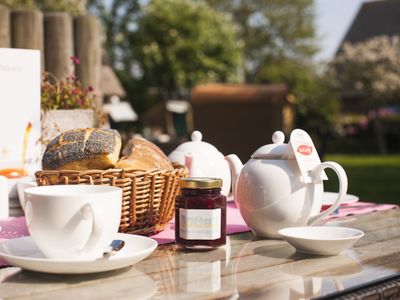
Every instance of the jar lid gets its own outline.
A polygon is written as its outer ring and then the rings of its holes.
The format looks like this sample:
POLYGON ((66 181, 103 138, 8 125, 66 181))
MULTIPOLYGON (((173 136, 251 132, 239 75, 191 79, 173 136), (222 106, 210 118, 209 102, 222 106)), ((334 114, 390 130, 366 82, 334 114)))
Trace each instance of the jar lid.
POLYGON ((181 188, 202 189, 221 188, 222 186, 222 179, 217 178, 205 177, 190 177, 188 178, 184 178, 179 180, 179 185, 181 188))

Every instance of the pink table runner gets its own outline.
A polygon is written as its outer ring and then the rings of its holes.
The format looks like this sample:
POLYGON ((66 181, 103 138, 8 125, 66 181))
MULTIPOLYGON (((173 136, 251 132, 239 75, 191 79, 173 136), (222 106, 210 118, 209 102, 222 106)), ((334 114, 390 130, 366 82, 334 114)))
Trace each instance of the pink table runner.
MULTIPOLYGON (((250 230, 244 221, 241 215, 234 202, 228 202, 227 207, 227 234, 231 234, 236 233, 245 232, 250 230)), ((175 228, 175 221, 171 220, 169 224, 165 230, 155 235, 151 236, 154 239, 160 244, 170 243, 174 242, 174 238, 175 234, 174 232, 175 228)))
POLYGON ((368 213, 387 210, 394 209, 398 208, 398 206, 393 204, 379 204, 367 202, 356 202, 354 203, 346 204, 342 204, 337 212, 334 213, 329 215, 326 219, 329 220, 342 217, 356 215, 360 215, 368 213))
MULTIPOLYGON (((341 217, 355 215, 359 215, 374 212, 398 208, 398 205, 386 204, 379 204, 363 202, 358 202, 341 206, 338 212, 327 217, 328 220, 341 217)), ((11 218, 0 220, 0 242, 9 239, 29 235, 26 225, 24 217, 20 217, 16 218, 11 218)), ((250 230, 241 216, 239 211, 233 202, 229 202, 227 206, 227 233, 231 234, 235 233, 246 232, 250 230)), ((174 242, 174 220, 171 221, 165 230, 150 237, 154 239, 160 244, 170 243, 174 242)), ((0 268, 9 265, 0 258, 0 268)))

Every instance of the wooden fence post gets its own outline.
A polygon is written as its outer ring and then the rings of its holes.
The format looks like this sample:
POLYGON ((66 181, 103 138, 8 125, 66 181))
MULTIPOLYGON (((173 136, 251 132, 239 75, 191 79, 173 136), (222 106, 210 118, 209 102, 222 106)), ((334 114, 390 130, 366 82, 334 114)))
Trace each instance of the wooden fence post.
POLYGON ((8 8, 2 5, 0 5, 0 47, 8 48, 11 47, 10 36, 10 13, 8 8))
POLYGON ((93 16, 77 16, 74 21, 74 42, 75 56, 80 60, 80 64, 75 66, 76 68, 76 74, 84 87, 92 86, 95 90, 96 95, 98 95, 97 100, 98 107, 101 107, 102 103, 102 96, 100 84, 101 62, 101 38, 100 25, 98 19, 93 16))
POLYGON ((72 19, 68 13, 58 12, 56 13, 46 13, 44 16, 44 32, 45 66, 45 70, 49 72, 59 80, 63 80, 71 74, 71 70, 73 70, 72 63, 70 58, 73 54, 72 19))
POLYGON ((11 40, 13 48, 32 49, 37 49, 41 51, 41 57, 42 71, 44 67, 44 55, 43 50, 44 46, 43 41, 43 15, 41 11, 35 10, 22 10, 20 11, 12 11, 11 16, 11 40))

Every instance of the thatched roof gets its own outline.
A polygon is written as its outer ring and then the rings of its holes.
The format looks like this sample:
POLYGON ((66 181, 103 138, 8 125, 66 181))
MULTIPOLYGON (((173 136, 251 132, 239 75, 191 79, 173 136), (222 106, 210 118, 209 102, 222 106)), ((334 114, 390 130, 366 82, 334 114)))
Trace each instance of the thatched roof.
POLYGON ((112 101, 115 99, 111 99, 111 103, 105 104, 104 103, 103 110, 107 113, 108 113, 114 122, 133 122, 138 120, 138 116, 137 114, 129 103, 125 101, 119 101, 119 98, 117 97, 116 101, 112 101))
MULTIPOLYGON (((345 42, 356 43, 369 39, 376 36, 385 35, 391 36, 400 34, 400 0, 380 0, 378 1, 372 1, 363 3, 347 33, 343 39, 342 44, 345 42)), ((340 52, 340 46, 337 51, 340 52)))
POLYGON ((101 69, 101 89, 104 95, 106 96, 110 96, 115 95, 121 97, 127 96, 126 95, 126 93, 119 80, 112 68, 108 65, 103 65, 101 69))

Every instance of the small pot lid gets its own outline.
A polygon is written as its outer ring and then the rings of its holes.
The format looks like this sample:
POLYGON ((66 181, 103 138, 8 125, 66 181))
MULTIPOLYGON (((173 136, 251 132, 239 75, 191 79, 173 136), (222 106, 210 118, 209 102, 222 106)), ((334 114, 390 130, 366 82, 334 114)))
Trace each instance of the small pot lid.
POLYGON ((251 157, 253 159, 266 159, 283 160, 292 159, 290 153, 288 144, 284 143, 285 137, 284 133, 281 131, 277 131, 273 133, 272 138, 273 144, 268 144, 261 147, 254 152, 251 157))
POLYGON ((193 153, 212 154, 219 153, 218 149, 216 147, 209 143, 205 142, 202 141, 202 133, 199 131, 194 131, 191 135, 191 141, 187 142, 184 143, 178 146, 174 151, 182 152, 187 153, 193 153))

